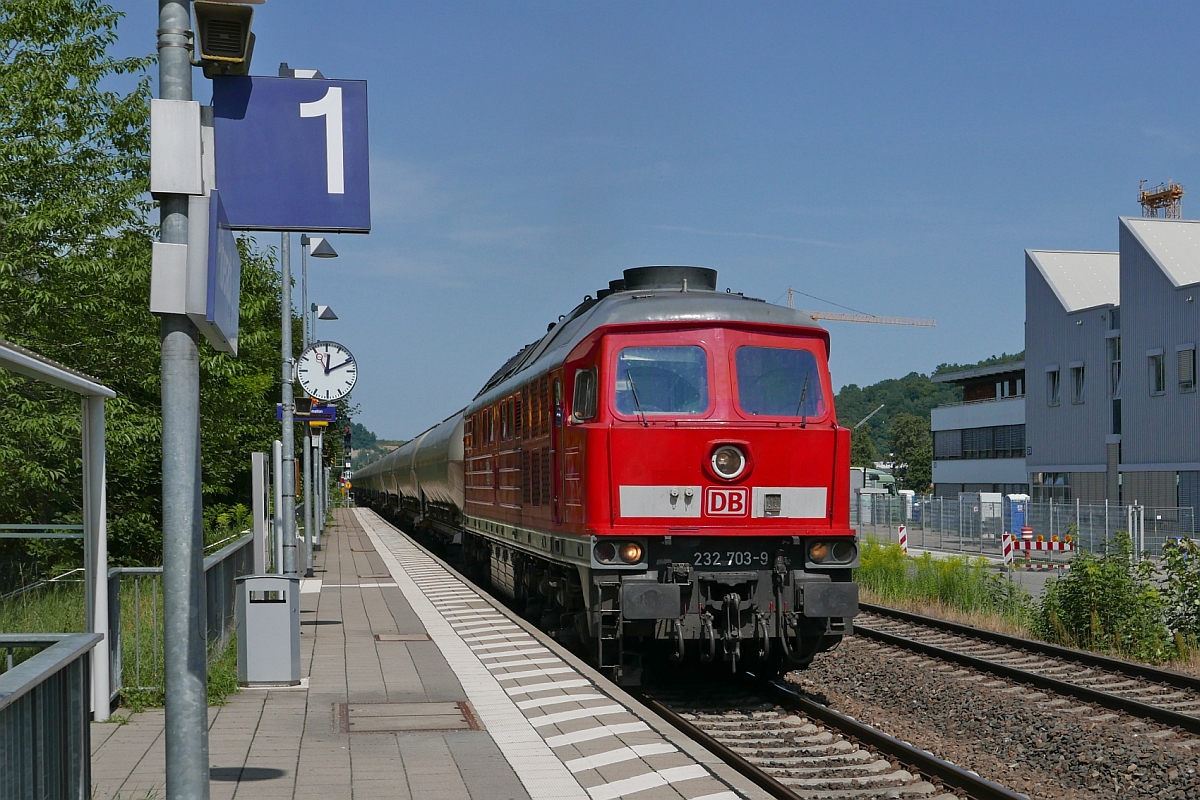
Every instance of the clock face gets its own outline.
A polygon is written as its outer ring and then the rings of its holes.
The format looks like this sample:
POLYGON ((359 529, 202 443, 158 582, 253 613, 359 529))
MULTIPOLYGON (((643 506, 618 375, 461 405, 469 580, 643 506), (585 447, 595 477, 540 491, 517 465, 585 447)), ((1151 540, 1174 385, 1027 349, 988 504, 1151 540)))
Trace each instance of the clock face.
POLYGON ((348 395, 355 385, 357 377, 357 365, 351 353, 342 345, 327 341, 319 341, 306 348, 297 361, 297 377, 304 391, 314 399, 327 402, 339 400, 348 395))

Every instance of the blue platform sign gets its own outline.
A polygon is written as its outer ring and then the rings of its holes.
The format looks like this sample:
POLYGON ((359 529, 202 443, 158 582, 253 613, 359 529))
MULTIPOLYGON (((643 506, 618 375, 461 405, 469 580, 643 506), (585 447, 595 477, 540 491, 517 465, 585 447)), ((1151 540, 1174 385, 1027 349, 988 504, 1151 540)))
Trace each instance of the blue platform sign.
POLYGON ((208 278, 206 312, 204 324, 200 326, 208 338, 217 348, 236 356, 239 325, 241 260, 236 240, 223 204, 223 195, 214 189, 210 195, 208 242, 208 278), (217 343, 223 339, 227 347, 222 347, 217 343))
POLYGON ((295 78, 218 76, 213 79, 213 97, 216 179, 232 229, 322 232, 370 232, 369 160, 366 82, 295 78))

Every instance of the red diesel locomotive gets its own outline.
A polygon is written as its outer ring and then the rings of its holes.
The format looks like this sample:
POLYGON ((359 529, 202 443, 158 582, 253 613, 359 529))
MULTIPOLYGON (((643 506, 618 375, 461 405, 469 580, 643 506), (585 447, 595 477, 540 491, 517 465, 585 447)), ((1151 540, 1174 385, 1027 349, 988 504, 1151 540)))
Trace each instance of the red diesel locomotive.
POLYGON ((634 268, 573 310, 496 372, 468 407, 353 476, 355 500, 458 547, 471 576, 504 594, 533 620, 566 643, 587 648, 595 663, 627 682, 637 681, 642 656, 655 652, 676 660, 718 661, 763 675, 805 666, 851 631, 859 596, 851 574, 859 556, 849 516, 850 431, 837 425, 828 367, 829 335, 802 312, 716 289, 716 271, 691 267, 634 268))

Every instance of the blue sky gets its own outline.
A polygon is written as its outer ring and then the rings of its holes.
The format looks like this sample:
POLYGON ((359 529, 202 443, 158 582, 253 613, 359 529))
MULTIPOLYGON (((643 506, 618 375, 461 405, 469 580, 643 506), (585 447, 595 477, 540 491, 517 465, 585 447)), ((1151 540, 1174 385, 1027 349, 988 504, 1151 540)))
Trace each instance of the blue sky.
MULTIPOLYGON (((833 384, 864 383, 1023 348, 1023 249, 1116 249, 1117 215, 1137 214, 1138 180, 1190 182, 1198 149, 1197 64, 1185 47, 1200 34, 1196 7, 1184 4, 758 3, 665 2, 439 3, 272 0, 256 9, 254 74, 275 75, 279 61, 369 83, 373 232, 333 237, 341 257, 310 269, 310 299, 333 306, 342 319, 319 325, 319 335, 346 343, 360 361, 359 420, 383 437, 410 437, 464 405, 504 360, 578 302, 632 265, 692 264, 718 268, 720 287, 783 303, 787 286, 873 314, 937 318, 937 329, 831 323, 833 384)), ((152 52, 157 3, 122 0, 121 53, 152 52)), ((195 71, 196 98, 208 100, 208 82, 195 71)), ((797 306, 838 310, 805 296, 797 306)))

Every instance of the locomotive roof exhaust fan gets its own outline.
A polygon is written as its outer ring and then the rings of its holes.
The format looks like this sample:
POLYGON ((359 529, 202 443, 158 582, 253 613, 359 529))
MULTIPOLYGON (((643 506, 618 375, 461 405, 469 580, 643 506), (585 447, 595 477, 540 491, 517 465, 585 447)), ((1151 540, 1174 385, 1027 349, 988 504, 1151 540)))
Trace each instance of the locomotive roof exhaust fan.
POLYGON ((266 0, 244 0, 235 3, 222 0, 194 0, 195 24, 197 35, 197 64, 203 67, 204 75, 209 78, 220 75, 239 76, 248 74, 253 53, 255 38, 251 30, 253 11, 249 4, 260 4, 266 0))
POLYGON ((623 273, 624 290, 680 289, 685 287, 690 291, 715 291, 717 287, 717 273, 715 269, 691 266, 649 266, 626 269, 623 273))

